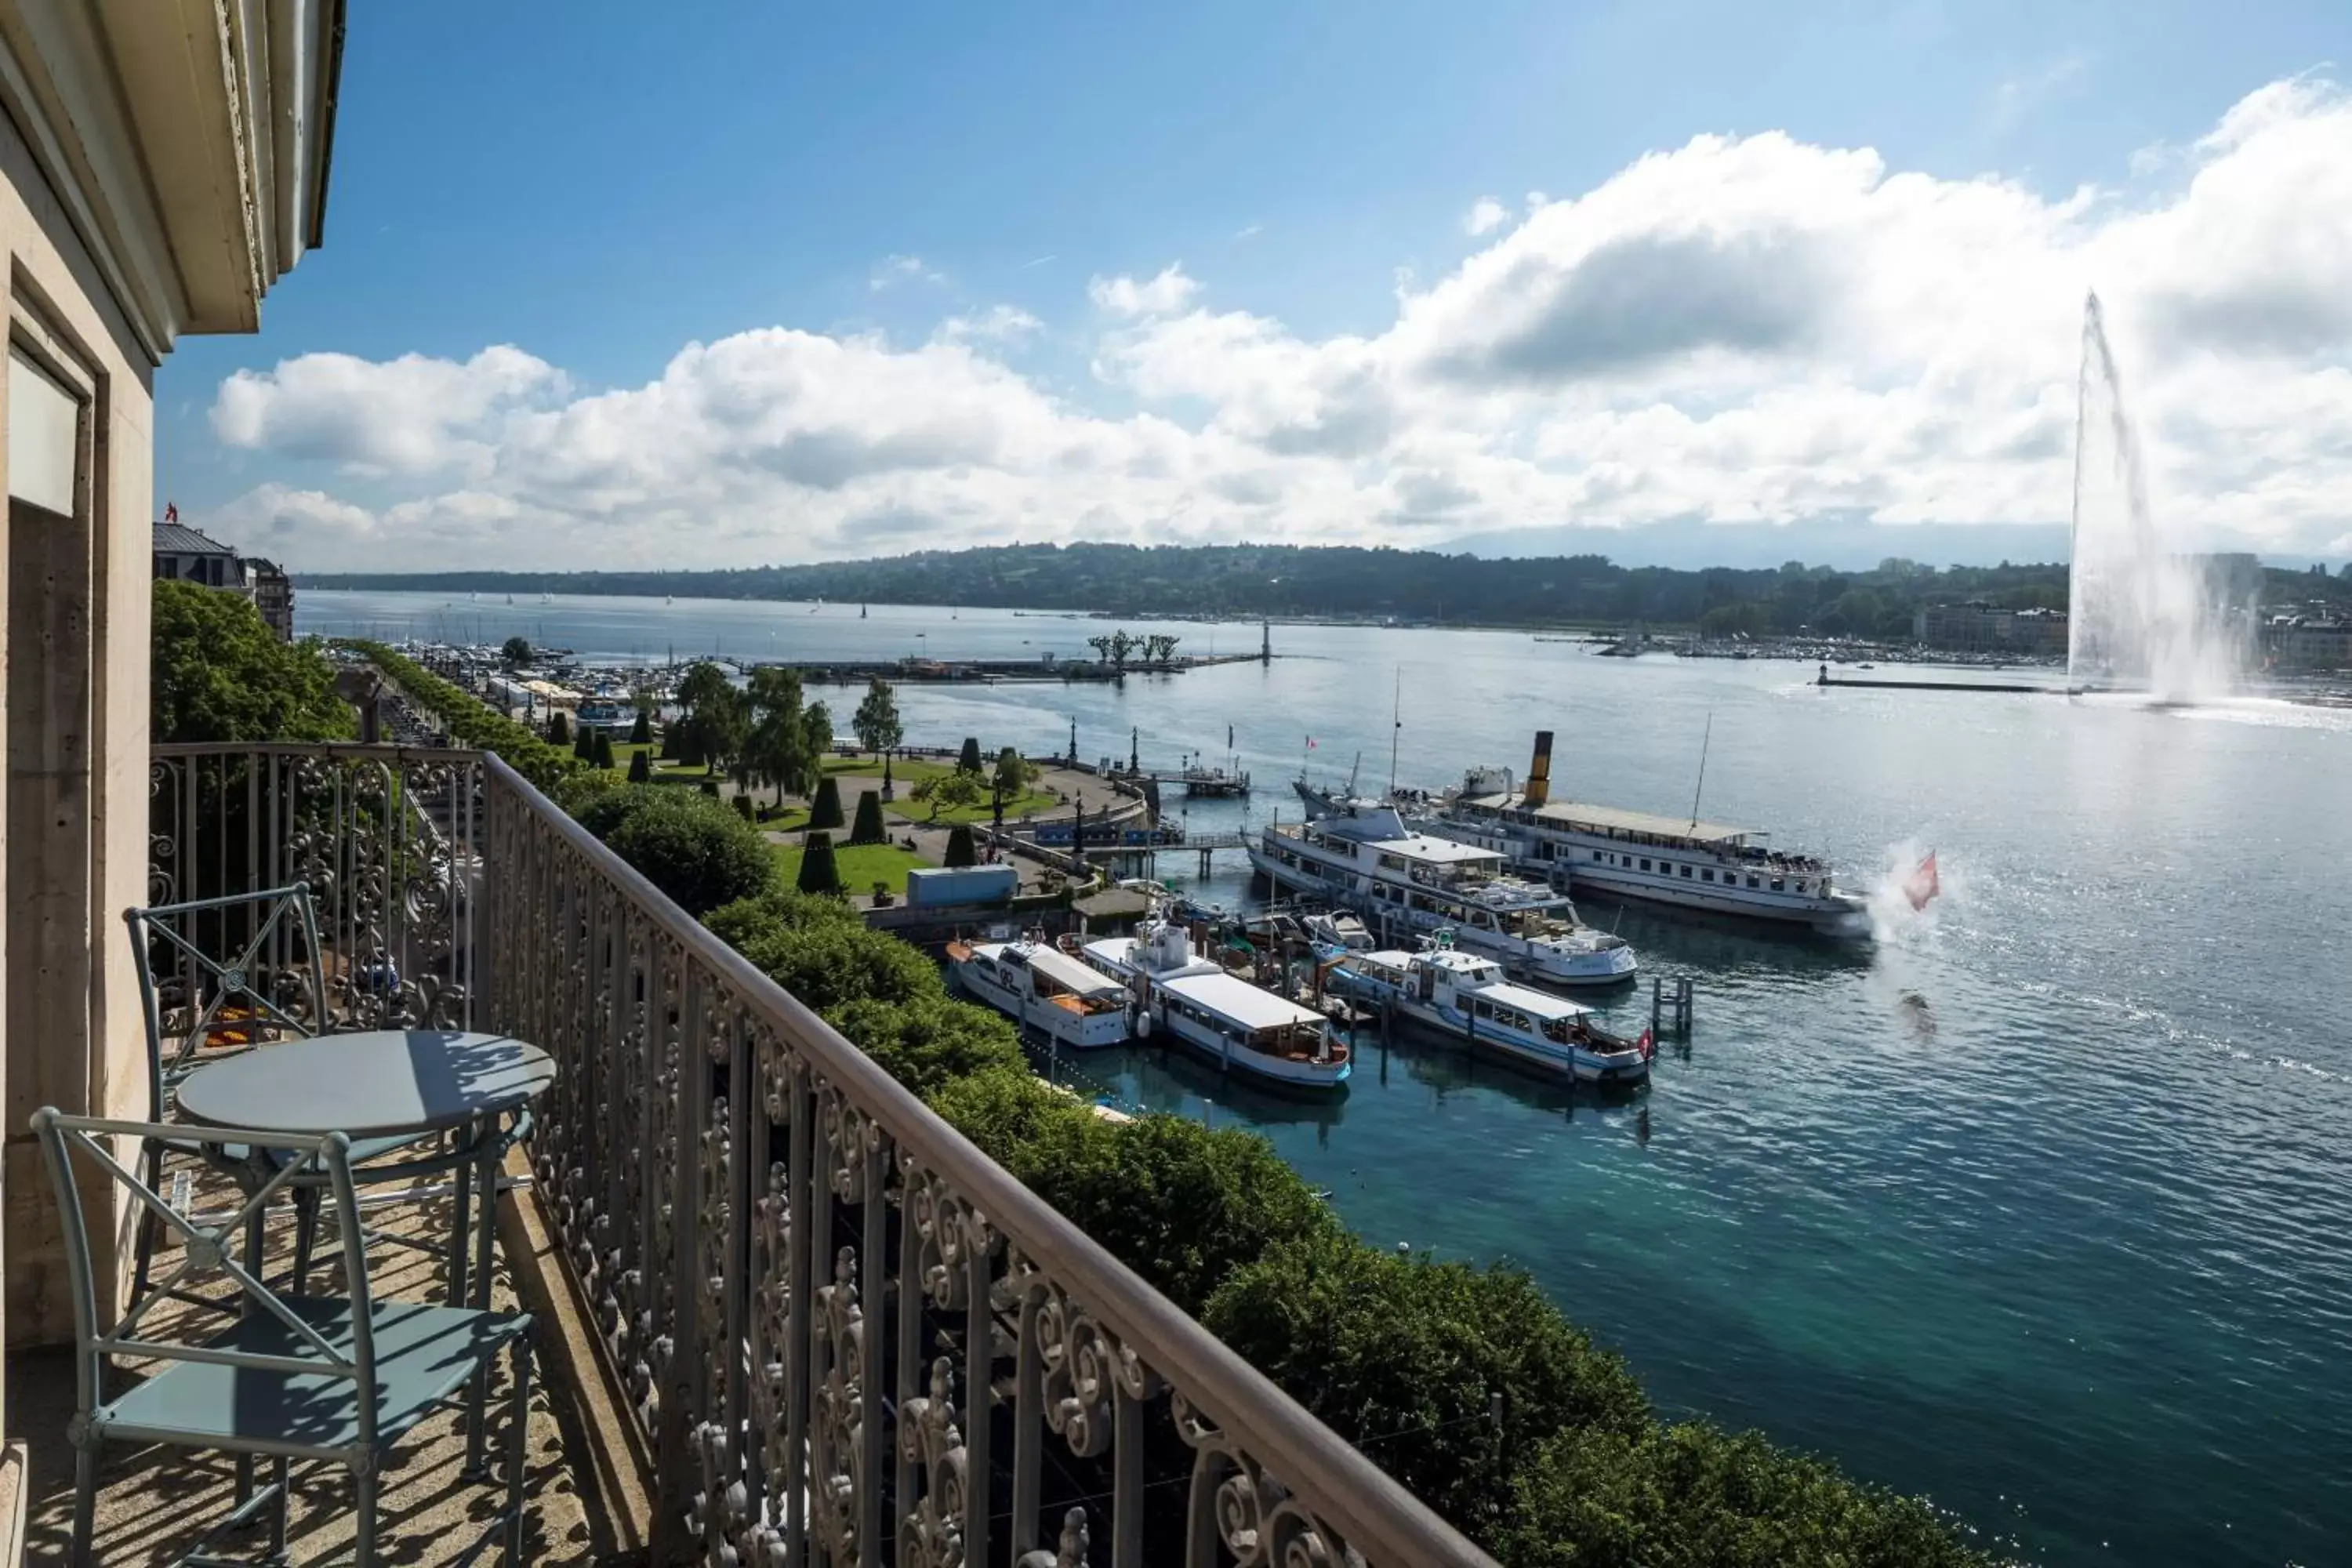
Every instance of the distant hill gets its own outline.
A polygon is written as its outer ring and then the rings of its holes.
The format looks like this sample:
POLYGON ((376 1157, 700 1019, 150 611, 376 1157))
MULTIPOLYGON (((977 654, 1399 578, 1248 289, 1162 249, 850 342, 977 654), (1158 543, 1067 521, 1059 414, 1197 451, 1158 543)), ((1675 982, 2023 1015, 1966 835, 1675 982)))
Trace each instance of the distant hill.
POLYGON ((1978 597, 2015 607, 2066 604, 2066 567, 2053 563, 1942 568, 1891 559, 1859 572, 1791 563, 1769 568, 1625 566, 1597 553, 1508 560, 1381 548, 1240 545, 1143 547, 1084 543, 1066 546, 1018 544, 842 563, 692 572, 484 573, 300 574, 299 586, 525 594, 549 593, 966 605, 1091 611, 1129 616, 1375 619, 1469 625, 1701 626, 1718 631, 1907 635, 1913 610, 1926 603, 1978 597))
POLYGON ((2063 562, 2070 554, 2069 529, 2063 524, 1883 524, 1862 519, 1811 518, 1788 523, 1711 523, 1689 518, 1619 530, 1571 525, 1491 531, 1454 539, 1444 548, 1488 558, 1541 558, 1599 552, 1622 566, 1772 568, 1792 559, 1846 571, 1866 571, 1890 556, 1942 565, 1991 566, 2005 562, 2063 562))

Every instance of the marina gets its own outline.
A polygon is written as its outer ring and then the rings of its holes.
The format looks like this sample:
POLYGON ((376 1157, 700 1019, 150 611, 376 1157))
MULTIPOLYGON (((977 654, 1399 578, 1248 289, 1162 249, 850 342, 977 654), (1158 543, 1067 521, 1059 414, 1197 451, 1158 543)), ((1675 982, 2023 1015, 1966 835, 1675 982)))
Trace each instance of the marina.
MULTIPOLYGON (((1702 1002, 1687 1037, 1661 1029, 1647 1091, 1610 1096, 1508 1063, 1433 1028, 1358 1029, 1345 1094, 1283 1091, 1158 1041, 1061 1053, 1088 1097, 1260 1132, 1367 1238, 1477 1263, 1507 1257, 1635 1367, 1664 1410, 1767 1434, 1983 1521, 1988 1546, 2055 1568, 2106 1563, 2330 1562, 2352 1503, 2352 1419, 2327 1391, 2352 1332, 2326 1305, 2352 1261, 2352 1209, 2332 1177, 2352 1126, 2352 1079, 2329 934, 2352 927, 2352 888, 2306 868, 2352 861, 2352 831, 2329 790, 2352 755, 2352 713, 2257 698, 2163 710, 2124 696, 1927 698, 1892 689, 1820 690, 1811 661, 1602 658, 1507 633, 1285 626, 1280 659, 1118 684, 937 684, 900 691, 909 737, 946 747, 968 734, 1044 756, 1118 754, 1138 725, 1158 756, 1237 752, 1257 779, 1295 777, 1307 735, 1342 784, 1351 754, 1397 758, 1399 782, 1441 792, 1478 761, 1525 757, 1534 728, 1560 731, 1567 795, 1649 807, 1679 826, 1710 720, 1705 820, 1769 826, 1769 844, 1801 847, 1869 908, 1873 942, 1823 942, 1798 923, 1719 917, 1570 883, 1580 914, 1633 946, 1648 976, 1696 980, 1702 1002), (1916 914, 1895 889, 1927 848, 1940 851, 1945 896, 1916 914)), ((896 655, 946 618, 930 610, 679 601, 676 608, 559 598, 527 612, 592 667, 694 637, 803 659, 896 655)), ((1190 852, 1160 853, 1161 875, 1181 896, 1244 915, 1265 898, 1242 851, 1220 849, 1205 873, 1190 852)), ((1029 637, 1082 654, 1088 622, 965 608, 952 652, 1019 654, 1029 637)), ((438 597, 304 591, 297 630, 396 626, 438 597)), ((1165 805, 1189 835, 1263 835, 1276 792, 1165 805)), ((1612 1034, 1639 1036, 1654 1000, 1648 984, 1576 993, 1612 1034)), ((1176 622, 1189 646, 1257 647, 1258 625, 1176 622)))

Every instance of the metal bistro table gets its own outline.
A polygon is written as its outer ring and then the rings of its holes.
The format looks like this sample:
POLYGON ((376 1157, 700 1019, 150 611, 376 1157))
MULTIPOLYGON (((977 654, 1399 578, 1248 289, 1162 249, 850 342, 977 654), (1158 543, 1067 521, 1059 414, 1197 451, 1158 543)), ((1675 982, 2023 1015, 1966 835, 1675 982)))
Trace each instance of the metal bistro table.
POLYGON ((179 1116, 189 1122, 314 1137, 339 1131, 357 1141, 448 1131, 461 1135, 453 1163, 457 1172, 457 1220, 451 1240, 450 1300, 488 1306, 501 1119, 524 1111, 554 1080, 557 1067, 544 1050, 512 1037, 443 1030, 406 1030, 327 1035, 276 1044, 198 1068, 182 1082, 175 1096, 179 1116), (464 1237, 469 1174, 478 1178, 481 1196, 470 1293, 464 1237))

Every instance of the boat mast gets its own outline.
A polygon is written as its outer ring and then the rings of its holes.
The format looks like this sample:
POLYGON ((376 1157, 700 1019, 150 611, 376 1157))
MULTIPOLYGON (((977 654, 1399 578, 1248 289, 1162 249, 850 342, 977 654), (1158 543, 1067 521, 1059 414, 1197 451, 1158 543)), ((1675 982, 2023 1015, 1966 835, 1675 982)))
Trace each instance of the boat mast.
POLYGON ((1702 752, 1695 791, 1689 830, 1695 835, 1697 823, 1708 749, 1711 740, 1712 709, 1707 713, 1703 740, 1702 752))

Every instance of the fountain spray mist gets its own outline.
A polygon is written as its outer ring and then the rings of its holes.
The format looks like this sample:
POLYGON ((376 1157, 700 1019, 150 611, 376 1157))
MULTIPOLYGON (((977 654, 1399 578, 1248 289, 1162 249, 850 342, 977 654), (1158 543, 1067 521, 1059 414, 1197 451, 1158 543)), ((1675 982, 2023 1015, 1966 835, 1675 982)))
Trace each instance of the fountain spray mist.
POLYGON ((2150 512, 2141 453, 2095 292, 2086 296, 2079 377, 2070 577, 2069 684, 2141 688, 2169 702, 2220 696, 2233 689, 2242 666, 2246 606, 2230 605, 2219 574, 2203 559, 2165 546, 2150 512))

